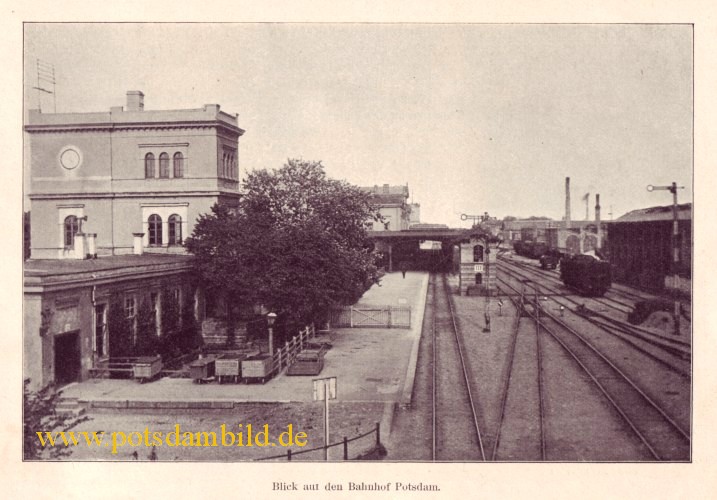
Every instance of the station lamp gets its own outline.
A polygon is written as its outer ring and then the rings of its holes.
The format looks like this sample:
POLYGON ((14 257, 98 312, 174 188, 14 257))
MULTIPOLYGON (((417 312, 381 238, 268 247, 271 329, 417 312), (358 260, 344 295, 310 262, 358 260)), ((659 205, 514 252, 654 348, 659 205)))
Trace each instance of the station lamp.
POLYGON ((273 356, 273 327, 277 318, 277 314, 273 312, 269 312, 267 315, 267 321, 269 337, 269 345, 268 347, 270 356, 273 356))

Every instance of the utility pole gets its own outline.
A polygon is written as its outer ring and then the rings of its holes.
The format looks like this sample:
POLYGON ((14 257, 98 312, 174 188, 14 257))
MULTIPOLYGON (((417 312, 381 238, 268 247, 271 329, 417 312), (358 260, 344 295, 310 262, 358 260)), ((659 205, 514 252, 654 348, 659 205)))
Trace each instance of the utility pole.
POLYGON ((680 319, 681 313, 677 285, 678 285, 679 253, 680 247, 679 239, 678 206, 677 189, 684 189, 684 186, 678 187, 675 181, 670 186, 659 186, 647 185, 647 191, 650 192, 657 190, 667 190, 671 192, 673 196, 672 216, 673 220, 673 225, 671 237, 672 249, 672 268, 671 270, 674 282, 673 292, 675 296, 674 307, 675 335, 681 335, 680 324, 680 319))

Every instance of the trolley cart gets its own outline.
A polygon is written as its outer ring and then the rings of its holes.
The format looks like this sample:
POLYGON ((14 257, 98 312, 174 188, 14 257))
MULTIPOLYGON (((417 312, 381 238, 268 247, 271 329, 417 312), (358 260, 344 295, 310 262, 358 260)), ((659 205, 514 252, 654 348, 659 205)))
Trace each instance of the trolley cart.
POLYGON ((161 356, 156 356, 154 357, 140 357, 132 364, 133 374, 135 379, 142 383, 152 380, 160 374, 162 367, 162 361, 161 356))
POLYGON ((287 375, 318 375, 322 370, 324 366, 324 350, 310 350, 299 353, 287 371, 287 375))
POLYGON ((209 357, 196 360, 189 364, 190 376, 193 380, 193 383, 197 383, 201 384, 207 382, 215 376, 215 357, 209 357))
POLYGON ((268 355, 257 355, 244 359, 241 363, 242 380, 246 381, 260 379, 262 384, 272 376, 272 358, 268 355))
POLYGON ((221 385, 228 379, 235 383, 239 382, 241 375, 241 362, 242 356, 236 355, 227 355, 217 358, 215 362, 215 375, 221 385))

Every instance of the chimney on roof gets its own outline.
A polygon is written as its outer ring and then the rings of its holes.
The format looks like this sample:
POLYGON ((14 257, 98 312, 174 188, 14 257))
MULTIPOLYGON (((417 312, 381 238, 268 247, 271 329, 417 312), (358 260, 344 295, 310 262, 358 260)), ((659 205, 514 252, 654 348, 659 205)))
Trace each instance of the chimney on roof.
POLYGON ((127 111, 143 111, 144 107, 144 96, 143 92, 139 91, 127 91, 127 111))

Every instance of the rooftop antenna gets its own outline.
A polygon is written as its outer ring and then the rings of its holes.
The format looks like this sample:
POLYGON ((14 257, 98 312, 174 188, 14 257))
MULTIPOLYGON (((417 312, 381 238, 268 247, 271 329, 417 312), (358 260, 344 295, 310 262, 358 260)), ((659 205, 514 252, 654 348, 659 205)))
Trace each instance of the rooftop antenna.
POLYGON ((41 97, 43 92, 53 96, 53 112, 56 113, 56 98, 55 87, 56 83, 54 65, 45 62, 38 59, 36 59, 37 79, 37 86, 32 88, 38 90, 38 107, 41 112, 42 110, 42 101, 41 97), (52 86, 52 90, 45 88, 51 85, 52 86))

